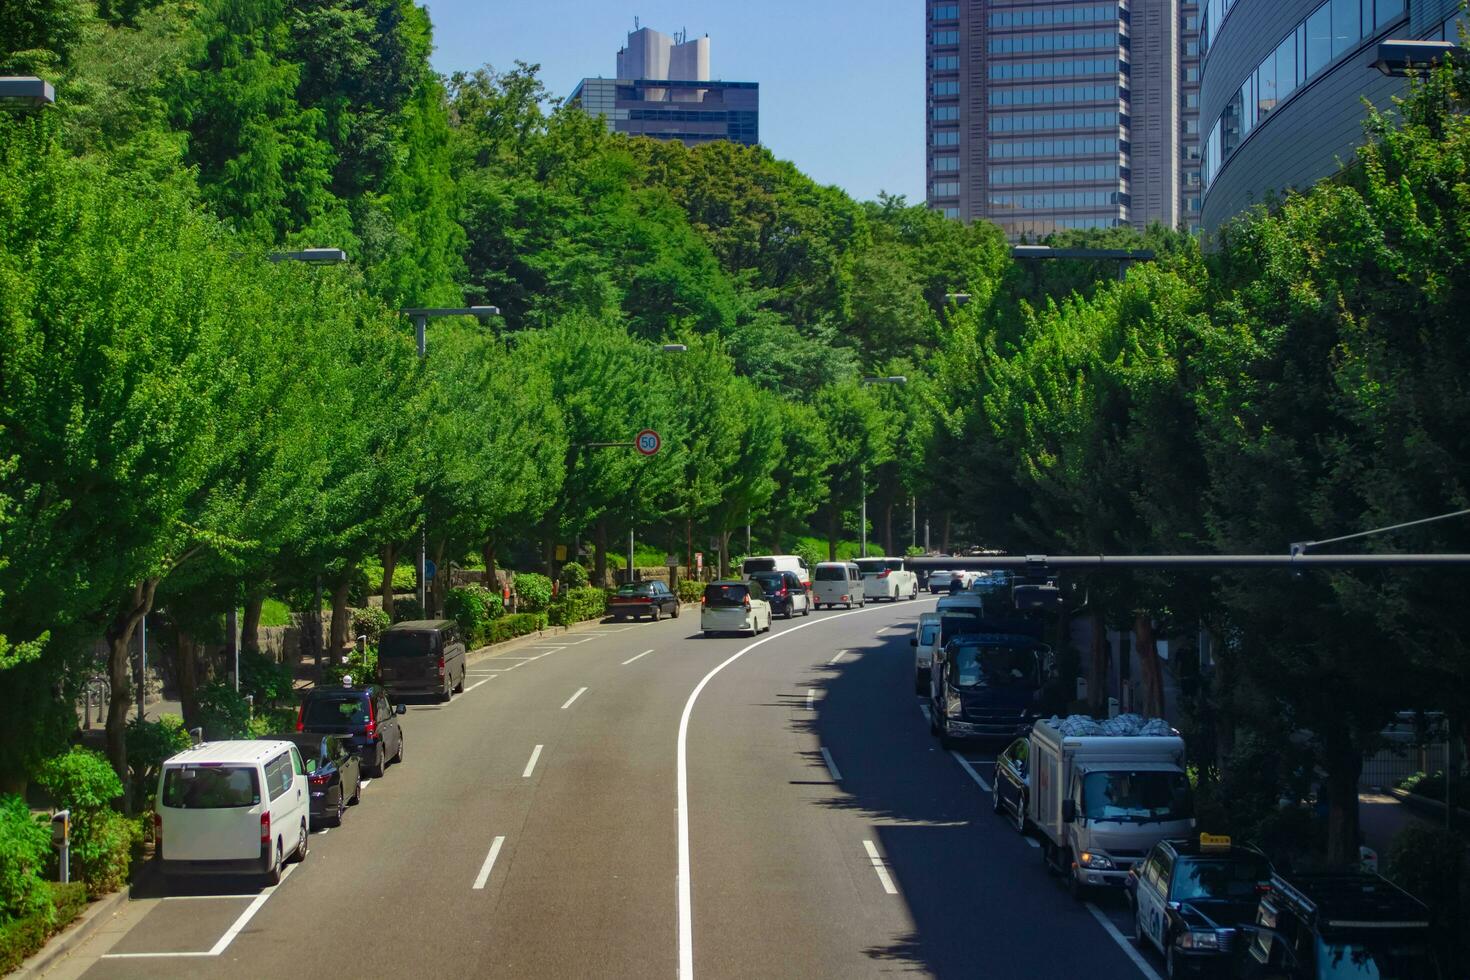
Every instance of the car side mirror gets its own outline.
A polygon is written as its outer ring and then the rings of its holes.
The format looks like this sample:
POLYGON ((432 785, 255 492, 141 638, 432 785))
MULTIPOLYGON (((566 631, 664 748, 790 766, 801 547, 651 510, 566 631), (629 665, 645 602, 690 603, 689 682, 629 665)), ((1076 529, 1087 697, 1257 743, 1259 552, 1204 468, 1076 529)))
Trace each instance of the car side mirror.
POLYGON ((1062 819, 1063 823, 1072 823, 1076 821, 1077 815, 1076 804, 1074 800, 1069 799, 1062 801, 1062 819))
POLYGON ((916 637, 910 637, 910 646, 917 647, 918 641, 916 637))
POLYGON ((407 710, 405 705, 401 704, 394 705, 394 713, 397 715, 405 715, 407 710))

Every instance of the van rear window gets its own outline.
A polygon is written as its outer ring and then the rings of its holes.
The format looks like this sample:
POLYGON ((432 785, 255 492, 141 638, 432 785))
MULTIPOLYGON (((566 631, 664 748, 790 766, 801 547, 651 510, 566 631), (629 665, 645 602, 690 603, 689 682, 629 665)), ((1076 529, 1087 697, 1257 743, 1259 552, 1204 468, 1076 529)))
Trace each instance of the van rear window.
POLYGON ((847 581, 847 576, 846 569, 840 566, 819 566, 815 572, 815 580, 820 581, 847 581))
POLYGON ((325 725, 343 725, 354 726, 365 725, 369 720, 368 696, 364 694, 353 694, 334 698, 322 697, 310 699, 306 705, 303 721, 306 726, 325 725))
POLYGON ((776 569, 776 561, 772 558, 754 558, 743 561, 742 570, 746 575, 758 571, 772 571, 776 569))
POLYGON ((389 631, 380 635, 379 658, 407 658, 428 656, 435 652, 437 635, 431 632, 389 631))
POLYGON ((260 788, 255 767, 235 766, 194 766, 171 768, 165 771, 163 790, 163 807, 186 809, 213 809, 249 807, 260 803, 260 788))
POLYGON ((707 605, 713 607, 722 607, 743 606, 751 591, 744 585, 736 584, 710 584, 705 591, 704 598, 707 605))

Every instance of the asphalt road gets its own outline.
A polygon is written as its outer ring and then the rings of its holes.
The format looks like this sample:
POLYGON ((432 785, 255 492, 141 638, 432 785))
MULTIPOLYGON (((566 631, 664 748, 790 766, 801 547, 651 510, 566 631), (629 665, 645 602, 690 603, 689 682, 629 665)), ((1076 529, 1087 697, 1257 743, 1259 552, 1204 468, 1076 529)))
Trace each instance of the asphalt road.
MULTIPOLYGON (((405 720, 405 761, 371 783, 341 828, 313 834, 310 856, 275 890, 242 880, 200 880, 183 891, 135 898, 120 917, 47 976, 125 978, 374 975, 553 977, 712 977, 852 977, 906 972, 945 977, 1021 978, 1070 975, 1096 980, 1151 975, 1102 923, 1122 921, 1121 906, 1075 904, 1043 869, 1038 850, 989 811, 989 797, 960 763, 932 739, 912 691, 911 624, 934 600, 921 599, 782 621, 758 645, 743 637, 701 638, 694 614, 656 624, 602 625, 473 663, 465 692, 448 705, 412 705, 405 720), (688 889, 680 889, 681 855, 688 862, 688 889)), ((966 751, 984 780, 989 748, 966 751)))

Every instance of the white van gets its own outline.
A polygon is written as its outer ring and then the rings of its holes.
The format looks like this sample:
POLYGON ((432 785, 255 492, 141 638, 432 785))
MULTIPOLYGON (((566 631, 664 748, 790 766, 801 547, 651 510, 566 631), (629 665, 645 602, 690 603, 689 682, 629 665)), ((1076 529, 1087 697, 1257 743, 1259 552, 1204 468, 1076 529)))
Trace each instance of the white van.
POLYGON ((915 693, 926 696, 930 694, 930 673, 933 654, 939 648, 941 620, 939 612, 925 612, 920 614, 911 643, 915 648, 915 693))
POLYGON ((816 608, 821 609, 824 605, 830 608, 840 603, 848 608, 864 605, 862 574, 857 565, 851 562, 822 562, 817 564, 813 578, 813 597, 816 608))
POLYGON ((863 577, 865 598, 872 600, 885 599, 891 602, 900 598, 913 599, 918 596, 918 584, 916 572, 906 569, 903 558, 888 558, 871 557, 855 559, 855 563, 859 568, 863 577))
POLYGON ((742 561, 741 572, 742 579, 748 580, 753 572, 790 571, 796 574, 807 588, 811 587, 811 573, 801 557, 793 555, 749 556, 742 561))
POLYGON ((164 761, 158 789, 155 820, 157 852, 163 874, 263 874, 268 884, 278 884, 287 859, 303 860, 307 855, 310 799, 307 775, 298 749, 290 742, 270 740, 241 740, 198 744, 164 761))

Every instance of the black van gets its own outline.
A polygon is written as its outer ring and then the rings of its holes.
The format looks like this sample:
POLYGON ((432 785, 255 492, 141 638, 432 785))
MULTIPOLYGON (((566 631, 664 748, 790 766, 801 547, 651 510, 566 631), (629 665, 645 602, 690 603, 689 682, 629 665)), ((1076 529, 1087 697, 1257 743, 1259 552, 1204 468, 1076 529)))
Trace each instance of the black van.
POLYGON ((395 694, 414 693, 437 693, 441 701, 448 701, 453 693, 463 692, 466 669, 466 648, 458 626, 453 620, 420 620, 397 623, 381 634, 378 653, 379 674, 384 687, 395 694))

